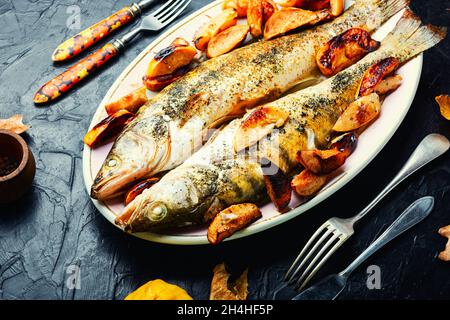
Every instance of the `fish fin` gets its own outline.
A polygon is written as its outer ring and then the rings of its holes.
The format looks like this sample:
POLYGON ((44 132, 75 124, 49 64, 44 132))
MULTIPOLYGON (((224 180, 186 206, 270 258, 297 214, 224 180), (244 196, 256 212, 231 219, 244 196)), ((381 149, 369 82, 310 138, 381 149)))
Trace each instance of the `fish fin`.
POLYGON ((373 13, 370 15, 365 27, 369 30, 366 31, 373 31, 380 27, 383 23, 389 19, 397 13, 409 5, 410 0, 356 0, 354 4, 359 7, 366 8, 363 10, 368 10, 373 13))
POLYGON ((238 152, 258 142, 259 140, 268 135, 276 128, 283 126, 289 116, 289 112, 280 108, 274 107, 269 105, 265 105, 250 112, 243 120, 236 131, 234 138, 234 148, 236 152, 238 152))
POLYGON ((445 38, 448 29, 444 27, 438 27, 431 25, 423 25, 420 18, 411 11, 411 9, 407 8, 402 17, 398 22, 394 30, 387 36, 383 42, 389 46, 394 48, 395 56, 402 62, 404 62, 432 47, 445 38))

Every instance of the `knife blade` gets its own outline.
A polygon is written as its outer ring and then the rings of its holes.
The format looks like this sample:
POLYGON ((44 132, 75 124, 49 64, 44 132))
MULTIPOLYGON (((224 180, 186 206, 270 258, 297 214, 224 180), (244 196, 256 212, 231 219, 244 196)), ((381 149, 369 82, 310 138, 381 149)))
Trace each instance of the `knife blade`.
POLYGON ((138 3, 133 3, 129 6, 125 7, 114 13, 110 16, 82 31, 60 44, 55 50, 52 55, 52 60, 59 62, 73 58, 99 41, 112 33, 121 27, 131 22, 141 15, 142 11, 146 9, 153 4, 159 1, 157 0, 143 0, 138 3))
POLYGON ((406 231, 420 222, 428 216, 434 207, 434 197, 424 197, 417 200, 406 209, 381 236, 377 238, 374 242, 343 271, 338 274, 328 276, 317 284, 309 288, 293 298, 292 300, 333 300, 342 292, 346 285, 350 274, 368 258, 385 245, 406 231))

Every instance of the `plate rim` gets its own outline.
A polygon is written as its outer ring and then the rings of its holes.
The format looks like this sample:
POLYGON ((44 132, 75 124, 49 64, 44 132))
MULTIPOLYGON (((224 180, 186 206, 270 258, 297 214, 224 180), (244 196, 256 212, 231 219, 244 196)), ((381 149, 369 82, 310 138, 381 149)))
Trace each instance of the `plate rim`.
MULTIPOLYGON (((268 219, 260 223, 253 224, 223 241, 229 241, 249 236, 270 229, 288 221, 306 212, 327 199, 333 194, 345 186, 364 169, 383 149, 397 131, 410 109, 417 92, 421 77, 423 66, 423 53, 415 57, 418 70, 417 76, 413 85, 413 93, 408 96, 407 107, 404 108, 398 122, 393 126, 391 131, 385 136, 377 151, 372 153, 368 160, 356 169, 350 172, 346 172, 320 193, 306 202, 284 214, 279 214, 268 219)), ((223 0, 216 0, 194 12, 176 24, 158 37, 147 46, 142 51, 121 73, 111 86, 98 106, 91 119, 89 131, 95 124, 94 120, 102 113, 102 109, 114 94, 121 84, 138 62, 139 62, 156 46, 169 36, 191 20, 223 2, 223 0)), ((182 236, 161 234, 149 232, 143 233, 133 233, 132 236, 145 240, 158 243, 174 245, 205 245, 209 244, 206 235, 186 235, 182 236)), ((124 230, 114 223, 115 215, 102 202, 90 197, 90 191, 93 180, 91 172, 91 149, 84 144, 82 156, 83 170, 83 179, 89 197, 96 208, 109 222, 122 231, 124 230)))

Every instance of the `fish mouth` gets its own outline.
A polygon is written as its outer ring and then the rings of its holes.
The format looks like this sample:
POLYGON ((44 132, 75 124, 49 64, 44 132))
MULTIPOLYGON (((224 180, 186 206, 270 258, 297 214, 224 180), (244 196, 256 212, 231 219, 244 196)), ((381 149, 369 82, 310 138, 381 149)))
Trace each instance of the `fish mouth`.
MULTIPOLYGON (((162 131, 160 137, 148 136, 132 131, 127 132, 127 136, 123 137, 117 149, 122 153, 113 153, 108 156, 94 181, 91 190, 91 197, 95 199, 104 201, 118 196, 126 192, 129 187, 143 179, 148 178, 164 170, 164 167, 170 157, 171 151, 170 137, 169 133, 168 126, 164 120, 159 120, 160 126, 152 125, 162 131), (128 153, 122 150, 130 150, 128 153), (112 166, 109 162, 113 162, 112 166)), ((114 145, 112 151, 114 151, 114 145)))
POLYGON ((95 180, 91 188, 91 192, 90 196, 94 199, 103 201, 111 199, 123 194, 126 191, 127 187, 131 187, 135 183, 146 176, 147 170, 142 169, 138 171, 131 170, 115 174, 108 177, 105 177, 100 173, 95 180))

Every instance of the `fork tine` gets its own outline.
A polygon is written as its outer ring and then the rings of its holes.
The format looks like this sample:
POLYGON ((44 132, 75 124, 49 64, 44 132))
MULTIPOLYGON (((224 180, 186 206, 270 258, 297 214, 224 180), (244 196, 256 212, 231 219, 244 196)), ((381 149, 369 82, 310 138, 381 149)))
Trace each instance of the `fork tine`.
POLYGON ((168 7, 168 6, 174 2, 179 1, 177 0, 170 0, 168 1, 162 6, 152 13, 151 14, 152 16, 156 16, 157 15, 163 10, 168 7))
POLYGON ((160 19, 161 21, 164 25, 168 25, 170 23, 180 15, 190 3, 192 1, 190 0, 185 0, 176 5, 172 10, 165 15, 165 17, 161 17, 160 19))
POLYGON ((327 229, 327 230, 322 236, 312 249, 310 249, 306 257, 304 257, 302 261, 295 271, 292 276, 292 279, 287 283, 292 284, 295 282, 295 277, 301 269, 305 264, 307 262, 312 258, 312 256, 319 248, 325 241, 329 236, 331 233, 332 235, 335 230, 336 229, 327 229))
POLYGON ((345 244, 345 239, 340 239, 340 241, 336 243, 333 247, 329 252, 316 267, 305 280, 301 286, 300 285, 299 290, 303 289, 305 286, 318 271, 322 266, 322 265, 326 263, 333 253, 341 247, 344 242, 345 244))
POLYGON ((306 244, 289 269, 286 273, 284 279, 284 281, 288 281, 288 282, 292 280, 296 274, 298 269, 291 275, 290 274, 295 267, 296 269, 296 266, 302 257, 316 239, 329 225, 328 221, 327 221, 320 227, 317 230, 311 237, 306 244))
POLYGON ((297 282, 297 289, 299 290, 303 289, 306 285, 312 278, 320 269, 322 266, 340 246, 344 243, 343 239, 339 237, 335 237, 332 242, 330 238, 330 242, 326 244, 328 248, 337 238, 338 240, 328 252, 318 263, 312 271, 311 271, 308 276, 308 273, 317 261, 323 254, 324 250, 317 255, 315 261, 314 260, 299 279, 297 282), (305 279, 303 282, 301 280, 305 279))

